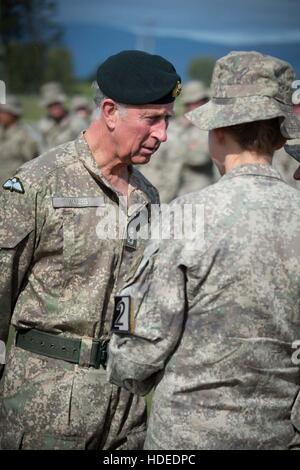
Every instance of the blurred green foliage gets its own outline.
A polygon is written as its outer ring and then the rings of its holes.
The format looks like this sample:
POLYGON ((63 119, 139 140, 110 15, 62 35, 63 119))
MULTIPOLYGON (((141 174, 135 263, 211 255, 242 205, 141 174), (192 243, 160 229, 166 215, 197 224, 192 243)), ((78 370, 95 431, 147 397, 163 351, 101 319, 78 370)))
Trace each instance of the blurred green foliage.
POLYGON ((216 60, 211 57, 199 57, 192 60, 190 64, 188 69, 188 73, 191 79, 196 80, 200 80, 204 82, 208 86, 210 86, 213 70, 216 60))
POLYGON ((62 45, 62 31, 59 25, 54 21, 57 1, 52 0, 1 0, 0 5, 0 78, 6 82, 8 92, 17 93, 31 93, 38 92, 42 83, 51 80, 60 81, 67 92, 71 90, 73 83, 73 70, 72 57, 70 51, 62 45))

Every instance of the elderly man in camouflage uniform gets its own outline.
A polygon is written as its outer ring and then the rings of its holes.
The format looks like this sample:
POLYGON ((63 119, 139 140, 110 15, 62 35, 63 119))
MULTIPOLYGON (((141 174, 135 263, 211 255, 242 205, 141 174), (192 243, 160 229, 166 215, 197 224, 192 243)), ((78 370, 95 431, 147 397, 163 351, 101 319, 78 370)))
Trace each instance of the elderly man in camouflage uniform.
POLYGON ((20 166, 38 155, 38 148, 37 144, 28 131, 25 126, 20 123, 20 119, 22 115, 22 107, 20 102, 16 96, 8 95, 6 98, 6 104, 1 104, 0 107, 0 184, 2 184, 8 177, 13 175, 14 173, 20 166))
POLYGON ((95 98, 101 111, 100 118, 92 123, 88 130, 73 141, 53 149, 21 168, 14 177, 5 182, 0 192, 0 339, 6 341, 10 320, 17 330, 16 340, 5 365, 1 394, 0 423, 0 447, 6 449, 92 449, 141 448, 145 434, 145 400, 107 383, 104 369, 106 344, 109 339, 112 317, 113 295, 123 282, 130 270, 142 257, 144 240, 135 236, 141 224, 140 213, 146 214, 147 223, 150 205, 159 203, 157 191, 131 164, 147 163, 154 152, 166 138, 166 128, 179 87, 180 79, 172 65, 161 57, 137 51, 124 51, 109 58, 99 67, 97 78, 99 89, 95 98))
POLYGON ((69 113, 66 107, 66 97, 60 85, 55 82, 49 82, 49 84, 43 84, 41 95, 42 93, 41 103, 47 110, 47 116, 42 118, 37 124, 37 129, 41 136, 41 151, 45 151, 63 143, 67 142, 76 138, 79 132, 86 129, 88 123, 81 116, 69 113))
POLYGON ((212 101, 188 114, 191 121, 202 129, 209 131, 210 153, 223 176, 216 184, 199 192, 183 196, 174 201, 172 208, 181 214, 188 206, 204 211, 203 226, 191 232, 196 221, 189 210, 186 216, 184 237, 171 240, 152 241, 146 249, 142 263, 117 298, 107 373, 111 381, 143 395, 156 383, 145 447, 151 449, 283 449, 300 447, 300 400, 299 355, 295 354, 295 341, 299 340, 300 238, 300 193, 285 183, 271 165, 273 151, 300 132, 300 123, 292 114, 291 91, 294 73, 289 63, 254 52, 233 52, 217 61, 212 80, 212 101))

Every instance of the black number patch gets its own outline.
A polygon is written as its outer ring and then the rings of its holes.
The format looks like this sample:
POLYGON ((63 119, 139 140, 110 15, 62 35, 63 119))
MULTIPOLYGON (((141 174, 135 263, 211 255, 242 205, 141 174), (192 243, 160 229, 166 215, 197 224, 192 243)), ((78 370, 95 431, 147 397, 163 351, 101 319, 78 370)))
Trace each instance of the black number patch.
POLYGON ((131 332, 130 329, 130 314, 131 298, 128 296, 115 296, 115 305, 113 322, 112 329, 113 332, 123 333, 127 333, 131 332))

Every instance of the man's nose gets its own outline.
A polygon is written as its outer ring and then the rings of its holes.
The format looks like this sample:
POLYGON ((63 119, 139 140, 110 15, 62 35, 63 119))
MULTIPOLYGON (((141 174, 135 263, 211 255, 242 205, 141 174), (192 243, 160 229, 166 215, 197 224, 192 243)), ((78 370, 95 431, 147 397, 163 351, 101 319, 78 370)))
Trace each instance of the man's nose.
POLYGON ((152 134, 155 138, 161 142, 165 142, 167 139, 167 124, 164 122, 160 122, 155 128, 152 134))

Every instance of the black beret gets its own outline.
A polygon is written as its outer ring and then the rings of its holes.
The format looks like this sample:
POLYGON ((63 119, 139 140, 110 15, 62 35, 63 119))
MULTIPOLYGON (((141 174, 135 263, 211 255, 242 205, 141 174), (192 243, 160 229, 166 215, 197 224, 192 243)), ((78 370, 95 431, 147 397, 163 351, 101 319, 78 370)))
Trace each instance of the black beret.
POLYGON ((174 67, 169 61, 158 55, 153 55, 142 51, 132 50, 126 50, 110 57, 99 66, 97 73, 97 82, 102 92, 108 97, 120 103, 133 105, 152 104, 163 104, 172 102, 179 94, 181 90, 181 79, 174 67))

